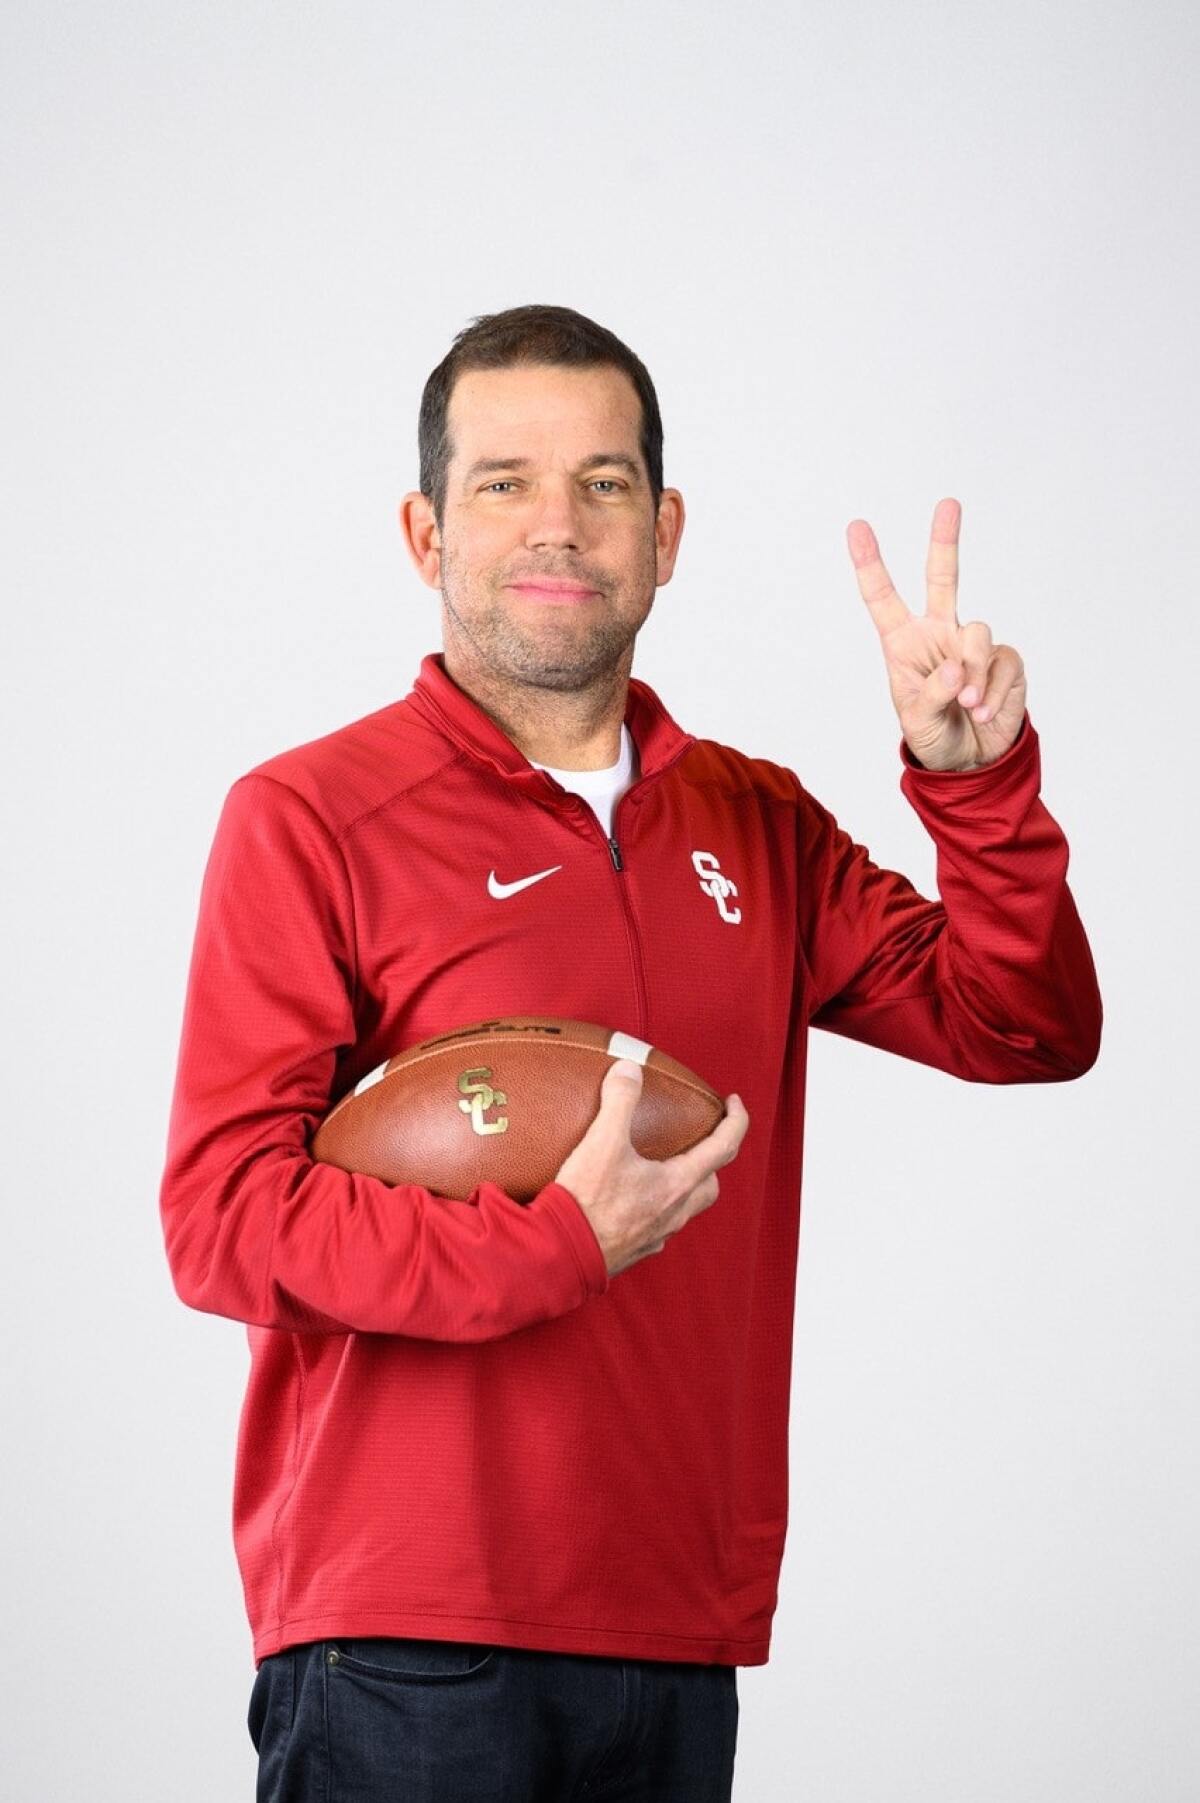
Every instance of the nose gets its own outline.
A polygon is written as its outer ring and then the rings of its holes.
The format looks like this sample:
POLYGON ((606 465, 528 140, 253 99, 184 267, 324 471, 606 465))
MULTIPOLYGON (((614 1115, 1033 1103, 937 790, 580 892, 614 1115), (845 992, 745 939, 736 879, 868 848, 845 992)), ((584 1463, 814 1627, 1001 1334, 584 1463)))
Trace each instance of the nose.
POLYGON ((539 483, 527 519, 525 542, 531 548, 539 546, 559 546, 577 549, 583 540, 582 504, 570 479, 559 480, 547 479, 539 483))

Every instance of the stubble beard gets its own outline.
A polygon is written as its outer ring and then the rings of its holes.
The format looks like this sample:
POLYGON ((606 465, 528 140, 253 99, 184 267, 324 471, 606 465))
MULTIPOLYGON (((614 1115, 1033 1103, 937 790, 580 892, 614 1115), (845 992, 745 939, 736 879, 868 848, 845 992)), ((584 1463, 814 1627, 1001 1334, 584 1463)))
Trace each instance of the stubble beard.
POLYGON ((497 680, 561 692, 581 691, 612 680, 619 669, 628 670, 633 642, 651 607, 655 589, 653 555, 637 574, 638 585, 649 598, 635 615, 626 608, 614 610, 606 587, 597 600, 579 604, 589 617, 584 621, 575 606, 543 606, 527 630, 510 609, 522 605, 513 593, 489 582, 487 604, 460 607, 464 588, 454 556, 446 548, 442 561, 442 601, 453 630, 469 643, 479 668, 497 680))

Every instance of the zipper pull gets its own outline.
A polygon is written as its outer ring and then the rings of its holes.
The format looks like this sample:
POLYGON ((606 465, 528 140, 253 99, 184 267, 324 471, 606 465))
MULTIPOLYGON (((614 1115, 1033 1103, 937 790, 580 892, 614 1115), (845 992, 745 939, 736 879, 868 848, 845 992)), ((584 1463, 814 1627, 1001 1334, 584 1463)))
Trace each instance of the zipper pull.
POLYGON ((619 871, 624 868, 622 861, 618 842, 613 838, 609 838, 608 843, 613 864, 615 869, 619 871))

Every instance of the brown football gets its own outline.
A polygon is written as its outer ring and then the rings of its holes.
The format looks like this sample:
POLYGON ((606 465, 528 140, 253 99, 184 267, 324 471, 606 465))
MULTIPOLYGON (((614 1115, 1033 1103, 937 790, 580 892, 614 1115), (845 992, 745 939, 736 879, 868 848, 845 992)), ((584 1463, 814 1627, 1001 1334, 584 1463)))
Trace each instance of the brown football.
POLYGON ((631 1058, 643 1066, 643 1089, 630 1127, 633 1146, 644 1158, 661 1160, 691 1147, 710 1132, 726 1112, 722 1098, 683 1064, 641 1040, 603 1026, 567 1019, 515 1015, 468 1025, 408 1047, 368 1072, 329 1112, 312 1138, 312 1158, 392 1183, 417 1183, 444 1197, 466 1200, 483 1180, 493 1182, 512 1198, 526 1204, 551 1180, 598 1113, 602 1080, 616 1058, 631 1058))

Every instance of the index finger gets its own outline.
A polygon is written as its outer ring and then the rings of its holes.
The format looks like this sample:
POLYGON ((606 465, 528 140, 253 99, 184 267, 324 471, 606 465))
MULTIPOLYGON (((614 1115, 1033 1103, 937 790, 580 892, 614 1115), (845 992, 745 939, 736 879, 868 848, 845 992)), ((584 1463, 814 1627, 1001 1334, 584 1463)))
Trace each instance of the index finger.
POLYGON ((854 566, 860 593, 881 636, 903 624, 909 617, 909 609, 900 597, 882 560, 876 536, 868 523, 862 519, 856 519, 847 526, 847 543, 854 566))
POLYGON ((749 1115, 739 1097, 731 1096, 726 1099, 727 1112, 708 1135, 691 1147, 663 1161, 675 1168, 680 1177, 691 1189, 714 1170, 729 1162, 735 1157, 749 1125, 749 1115))

